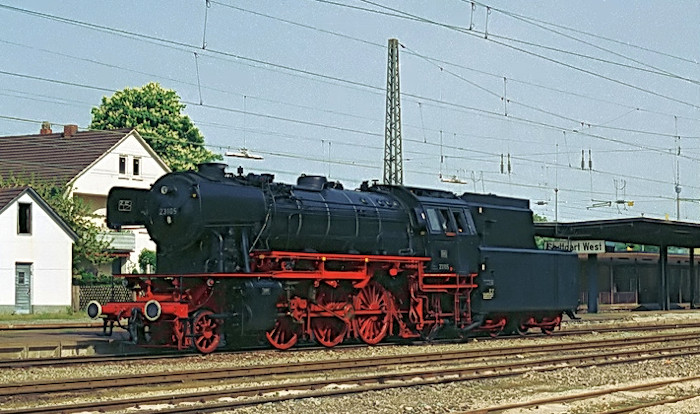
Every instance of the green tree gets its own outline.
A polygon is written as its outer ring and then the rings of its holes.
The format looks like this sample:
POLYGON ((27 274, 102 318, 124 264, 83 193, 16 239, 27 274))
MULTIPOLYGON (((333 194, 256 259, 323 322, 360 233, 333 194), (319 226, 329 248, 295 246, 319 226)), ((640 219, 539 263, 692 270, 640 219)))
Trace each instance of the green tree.
MULTIPOLYGON (((544 249, 544 245, 545 241, 549 240, 553 240, 550 238, 546 238, 539 236, 535 236, 535 242, 538 249, 544 249)), ((533 213, 533 222, 537 223, 538 222, 546 222, 548 221, 546 217, 538 214, 537 213, 533 213)))
POLYGON ((149 269, 151 274, 156 272, 156 266, 157 256, 155 251, 147 249, 143 249, 140 253, 138 259, 140 271, 142 273, 149 273, 148 271, 149 269))
POLYGON ((548 221, 547 218, 536 213, 533 213, 533 221, 536 222, 546 222, 548 221))
POLYGON ((92 216, 88 207, 82 199, 67 196, 70 192, 66 186, 43 182, 34 177, 20 178, 11 177, 7 178, 0 177, 0 188, 10 188, 22 186, 31 186, 47 203, 72 229, 78 235, 78 239, 73 246, 73 275, 78 279, 97 276, 97 269, 102 264, 107 263, 113 259, 104 253, 110 244, 101 237, 103 230, 91 220, 92 216))
POLYGON ((109 97, 103 97, 100 105, 91 109, 92 116, 91 129, 135 128, 152 148, 168 165, 172 170, 177 171, 196 169, 196 164, 222 159, 222 157, 204 148, 204 138, 188 116, 181 113, 186 105, 182 104, 175 91, 163 88, 158 83, 152 82, 140 88, 127 88, 109 97))

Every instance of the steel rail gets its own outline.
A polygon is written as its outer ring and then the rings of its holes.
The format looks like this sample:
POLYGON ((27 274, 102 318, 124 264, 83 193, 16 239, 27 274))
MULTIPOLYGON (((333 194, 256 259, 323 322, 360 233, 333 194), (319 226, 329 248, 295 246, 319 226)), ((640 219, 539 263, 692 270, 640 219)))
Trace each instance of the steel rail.
POLYGON ((8 410, 3 410, 2 414, 53 413, 71 413, 89 410, 107 411, 151 404, 175 404, 181 402, 205 402, 226 397, 230 399, 259 396, 249 400, 224 401, 205 405, 197 404, 157 410, 160 414, 181 413, 203 413, 273 402, 313 397, 333 396, 371 391, 429 385, 513 376, 532 371, 541 372, 552 371, 564 368, 580 368, 638 362, 654 359, 680 357, 690 355, 700 355, 700 345, 689 345, 652 351, 644 350, 621 352, 617 351, 599 355, 564 357, 541 361, 530 361, 474 367, 453 367, 368 375, 357 377, 334 378, 291 383, 256 386, 204 392, 193 392, 107 401, 103 400, 86 403, 8 410), (307 391, 295 393, 278 394, 290 391, 307 391))
POLYGON ((516 355, 566 351, 591 351, 597 348, 626 347, 658 343, 682 341, 700 339, 697 334, 672 334, 660 337, 587 341, 578 343, 563 343, 518 346, 514 347, 478 350, 458 350, 454 351, 390 356, 385 356, 305 362, 293 365, 281 364, 199 370, 151 373, 146 373, 135 375, 66 379, 25 383, 12 383, 0 384, 0 397, 31 394, 45 394, 59 392, 78 392, 85 389, 103 389, 121 387, 217 380, 231 380, 258 376, 295 375, 334 369, 356 369, 403 364, 440 363, 455 361, 462 363, 479 358, 490 358, 516 355))
POLYGON ((697 394, 691 395, 669 399, 665 399, 643 404, 639 404, 623 408, 607 411, 600 414, 620 414, 633 412, 641 409, 654 407, 666 405, 684 401, 695 398, 699 398, 697 394))
MULTIPOLYGON (((618 387, 575 394, 532 400, 523 402, 519 402, 465 411, 456 412, 456 414, 485 414, 502 412, 507 410, 532 407, 587 399, 614 394, 619 392, 638 391, 663 387, 665 386, 700 380, 700 376, 694 376, 683 378, 658 381, 642 384, 618 387)), ((666 399, 603 412, 602 414, 618 414, 632 412, 639 409, 677 402, 697 397, 697 395, 693 395, 670 399, 666 399)))
MULTIPOLYGON (((85 356, 7 359, 0 359, 0 369, 9 368, 25 368, 49 366, 67 366, 83 364, 110 363, 116 363, 143 360, 170 359, 191 357, 201 355, 192 351, 167 351, 149 352, 85 356)), ((587 334, 593 332, 648 331, 653 331, 669 329, 685 329, 700 328, 700 323, 691 323, 689 324, 666 324, 635 326, 605 327, 582 329, 569 328, 554 332, 552 336, 563 336, 587 334)), ((215 354, 236 353, 271 349, 266 347, 251 347, 234 351, 222 351, 215 354)), ((518 335, 503 335, 496 338, 486 336, 476 339, 485 340, 498 340, 522 337, 518 335)), ((0 348, 0 354, 5 353, 19 352, 24 348, 18 347, 0 348)), ((304 351, 317 348, 312 346, 302 346, 285 351, 287 352, 304 351)), ((338 349, 348 347, 357 347, 366 345, 345 344, 338 346, 338 349)), ((544 336, 544 334, 528 334, 524 338, 536 338, 544 336)), ((35 349, 49 350, 57 348, 53 345, 44 347, 39 346, 35 349)), ((394 344, 389 341, 378 344, 377 346, 389 346, 394 344)), ((438 340, 433 343, 453 343, 453 340, 443 341, 438 340)))

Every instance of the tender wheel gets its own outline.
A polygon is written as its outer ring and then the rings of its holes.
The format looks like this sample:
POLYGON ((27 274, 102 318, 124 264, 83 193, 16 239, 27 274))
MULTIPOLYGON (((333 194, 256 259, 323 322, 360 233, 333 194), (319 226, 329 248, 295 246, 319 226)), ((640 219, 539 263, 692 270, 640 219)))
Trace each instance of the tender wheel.
POLYGON ((521 336, 526 336, 529 328, 528 327, 523 325, 524 324, 518 324, 516 327, 516 332, 521 336))
POLYGON ((365 344, 375 345, 385 338, 388 332, 390 323, 390 318, 388 311, 389 296, 384 288, 377 283, 371 282, 356 295, 353 301, 355 312, 355 320, 357 332, 359 336, 365 344))
POLYGON ((299 329, 290 316, 283 316, 278 318, 273 328, 265 334, 268 341, 272 346, 278 349, 283 350, 289 349, 297 343, 299 335, 299 329))
POLYGON ((220 325, 218 321, 210 316, 214 313, 208 310, 204 310, 196 313, 194 317, 193 326, 194 345, 197 350, 202 353, 205 354, 213 352, 218 346, 221 340, 220 325))
MULTIPOLYGON (((332 316, 326 317, 315 317, 311 319, 311 329, 317 342, 326 347, 334 347, 343 341, 347 334, 348 330, 348 325, 341 319, 332 316)), ((324 311, 332 311, 344 314, 349 306, 346 299, 339 290, 326 286, 319 289, 316 295, 316 305, 324 311)))
POLYGON ((540 321, 542 334, 543 333, 547 335, 552 335, 555 328, 560 325, 561 319, 561 314, 554 315, 547 317, 545 317, 540 321))
POLYGON ((504 333, 507 326, 507 320, 503 317, 496 317, 494 318, 486 319, 482 324, 482 329, 486 329, 489 336, 495 338, 504 333))

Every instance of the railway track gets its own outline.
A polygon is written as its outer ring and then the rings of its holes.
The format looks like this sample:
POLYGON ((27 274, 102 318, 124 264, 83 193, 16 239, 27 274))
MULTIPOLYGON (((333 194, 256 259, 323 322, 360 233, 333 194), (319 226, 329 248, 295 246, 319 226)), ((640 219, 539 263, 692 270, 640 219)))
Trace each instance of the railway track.
POLYGON ((685 329, 700 328, 700 322, 668 324, 644 325, 630 325, 594 327, 589 326, 584 329, 575 328, 577 322, 575 322, 570 325, 571 329, 567 323, 567 328, 554 332, 553 335, 563 335, 584 334, 594 332, 602 333, 605 332, 633 331, 649 331, 673 329, 685 329))
MULTIPOLYGON (((473 351, 457 351, 446 354, 423 354, 310 362, 292 365, 255 366, 242 368, 161 373, 126 377, 118 377, 66 380, 39 383, 5 384, 0 391, 1 398, 7 400, 10 396, 40 394, 44 397, 52 393, 83 393, 88 390, 118 388, 124 393, 124 387, 148 387, 152 391, 157 391, 156 386, 171 384, 194 386, 204 386, 213 382, 217 384, 218 389, 208 392, 172 394, 122 400, 109 400, 101 396, 98 402, 9 410, 3 410, 2 413, 76 412, 88 409, 112 410, 140 405, 214 400, 219 398, 236 399, 257 396, 254 403, 245 399, 215 404, 216 410, 287 399, 355 393, 374 390, 519 375, 525 372, 553 370, 565 367, 581 367, 627 363, 651 359, 700 354, 700 342, 673 346, 674 342, 697 339, 697 335, 684 335, 676 334, 659 338, 640 338, 620 340, 604 340, 573 344, 554 344, 473 351), (242 386, 235 382, 272 381, 276 378, 298 378, 297 382, 260 386, 242 386), (503 361, 487 364, 475 364, 485 358, 502 359, 507 355, 531 358, 515 362, 503 361), (305 376, 340 372, 351 372, 346 377, 336 377, 319 380, 303 380, 305 376), (541 358, 548 353, 581 352, 586 350, 586 354, 541 358), (658 347, 652 350, 622 350, 626 348, 654 344, 658 347), (388 369, 382 374, 362 374, 368 369, 376 370, 380 365, 388 369), (224 381, 226 386, 239 385, 233 389, 219 389, 224 381), (392 368, 402 367, 392 372, 388 371, 392 368), (293 391, 304 394, 286 394, 293 391)), ((198 405, 192 412, 206 412, 211 407, 198 405)), ((189 412, 178 406, 176 412, 189 412)))
MULTIPOLYGON (((8 359, 0 359, 0 369, 11 368, 52 367, 88 364, 99 364, 147 360, 176 359, 199 356, 197 352, 169 351, 159 351, 158 353, 146 352, 139 353, 60 357, 8 359)), ((555 331, 552 336, 565 336, 589 334, 593 332, 600 333, 626 331, 654 331, 674 329, 687 329, 700 328, 700 323, 680 323, 676 324, 666 324, 633 326, 589 328, 585 329, 571 328, 555 331)), ((237 351, 223 351, 216 354, 244 352, 267 349, 270 347, 252 347, 248 349, 237 351)), ((285 352, 306 351, 312 349, 326 349, 310 346, 295 348, 285 352)), ((505 339, 521 337, 518 335, 503 335, 493 339, 505 339)), ((525 337, 541 337, 545 334, 531 333, 525 337)), ((358 345, 348 344, 344 347, 354 347, 358 345)), ((483 339, 493 340, 489 336, 483 339)), ((380 345, 392 345, 388 342, 380 345)))
MULTIPOLYGON (((691 377, 651 382, 628 386, 609 388, 601 390, 533 400, 488 407, 480 409, 459 412, 456 414, 485 414, 500 413, 507 410, 516 409, 539 407, 551 404, 558 404, 584 400, 626 392, 643 391, 700 380, 700 376, 693 376, 691 377)), ((672 398, 666 398, 648 402, 641 403, 637 402, 628 404, 624 407, 605 411, 599 414, 619 414, 632 412, 640 409, 671 404, 699 397, 694 392, 693 394, 672 398)))

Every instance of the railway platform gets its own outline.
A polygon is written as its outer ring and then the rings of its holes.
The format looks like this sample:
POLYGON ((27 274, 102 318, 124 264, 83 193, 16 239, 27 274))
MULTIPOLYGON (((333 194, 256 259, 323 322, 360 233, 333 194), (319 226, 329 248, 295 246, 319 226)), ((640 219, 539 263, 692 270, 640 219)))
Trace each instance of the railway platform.
POLYGON ((125 330, 115 329, 111 336, 105 336, 102 332, 102 327, 89 324, 78 324, 74 323, 63 325, 52 321, 43 323, 19 324, 5 324, 0 329, 0 359, 6 359, 80 356, 98 354, 125 354, 138 351, 138 349, 128 342, 128 335, 125 330))

